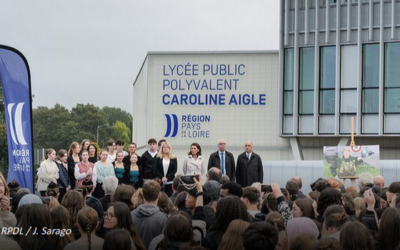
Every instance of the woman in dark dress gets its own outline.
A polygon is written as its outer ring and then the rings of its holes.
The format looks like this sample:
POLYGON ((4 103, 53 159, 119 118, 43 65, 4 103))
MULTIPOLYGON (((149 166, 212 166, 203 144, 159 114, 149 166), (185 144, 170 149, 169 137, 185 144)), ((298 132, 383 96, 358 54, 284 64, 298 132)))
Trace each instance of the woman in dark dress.
POLYGON ((142 187, 143 183, 143 171, 142 167, 137 164, 138 160, 138 156, 136 154, 132 154, 130 160, 131 164, 128 166, 126 166, 125 173, 125 183, 132 186, 136 189, 142 187))
POLYGON ((76 164, 82 161, 79 155, 80 150, 80 146, 78 142, 75 142, 71 143, 68 153, 67 164, 68 162, 68 172, 70 181, 71 189, 74 189, 76 180, 75 177, 75 164, 76 164))
POLYGON ((116 158, 114 162, 112 162, 112 163, 114 167, 115 175, 118 179, 119 180, 119 184, 127 184, 124 177, 125 177, 125 173, 126 169, 125 165, 123 161, 124 157, 124 155, 123 151, 118 151, 116 154, 116 158))
POLYGON ((164 191, 168 196, 169 198, 172 194, 172 183, 174 179, 175 175, 177 171, 177 158, 172 153, 172 148, 168 142, 164 142, 162 145, 161 149, 160 149, 156 159, 156 174, 157 176, 160 180, 160 184, 164 186, 164 191))
POLYGON ((68 166, 67 160, 68 156, 67 151, 63 149, 62 149, 58 151, 57 157, 56 164, 59 170, 59 178, 57 181, 57 187, 58 185, 60 195, 58 199, 60 203, 62 199, 66 192, 70 190, 71 188, 69 181, 68 166))
POLYGON ((97 152, 97 149, 95 145, 91 144, 91 146, 90 144, 88 148, 89 156, 89 162, 93 163, 94 165, 99 159, 97 152))

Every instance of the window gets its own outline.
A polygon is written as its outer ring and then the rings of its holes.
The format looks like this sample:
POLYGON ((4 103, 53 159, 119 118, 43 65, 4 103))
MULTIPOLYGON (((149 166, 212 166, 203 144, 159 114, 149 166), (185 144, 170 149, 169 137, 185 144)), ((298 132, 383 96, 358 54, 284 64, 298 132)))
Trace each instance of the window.
POLYGON ((362 114, 375 114, 379 113, 379 44, 367 44, 363 46, 363 53, 362 66, 363 70, 362 75, 362 114))
POLYGON ((284 54, 284 80, 283 93, 284 91, 283 98, 283 114, 286 115, 293 115, 293 85, 294 77, 293 79, 294 73, 294 57, 293 59, 294 53, 294 49, 290 48, 292 49, 285 49, 284 54))
POLYGON ((319 103, 319 114, 335 114, 335 97, 336 65, 335 46, 331 46, 329 47, 321 47, 320 60, 320 85, 319 83, 320 89, 319 94, 320 98, 319 103))
POLYGON ((400 113, 400 43, 386 43, 385 46, 384 83, 384 113, 400 113))
POLYGON ((315 64, 314 59, 315 51, 314 47, 310 47, 306 48, 300 48, 300 54, 299 87, 299 115, 307 114, 312 116, 314 108, 314 68, 315 64))
POLYGON ((341 47, 341 87, 340 110, 340 114, 355 114, 357 111, 357 73, 356 75, 357 69, 357 57, 358 59, 357 50, 357 45, 347 45, 341 47))

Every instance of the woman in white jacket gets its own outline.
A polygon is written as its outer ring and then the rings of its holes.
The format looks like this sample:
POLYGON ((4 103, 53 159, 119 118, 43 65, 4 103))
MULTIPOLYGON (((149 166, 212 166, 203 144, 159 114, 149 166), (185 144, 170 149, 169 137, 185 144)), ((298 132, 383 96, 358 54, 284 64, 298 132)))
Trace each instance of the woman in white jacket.
POLYGON ((196 143, 192 143, 190 148, 190 152, 188 153, 188 157, 184 159, 183 166, 183 173, 186 175, 193 175, 197 172, 200 172, 203 176, 205 169, 204 158, 202 157, 200 144, 196 143))
POLYGON ((56 156, 56 151, 53 149, 47 149, 46 152, 45 156, 45 160, 41 162, 40 167, 37 174, 38 178, 37 185, 37 190, 40 191, 41 196, 45 196, 47 190, 47 186, 52 182, 57 183, 57 179, 59 178, 59 173, 58 168, 55 162, 56 156))

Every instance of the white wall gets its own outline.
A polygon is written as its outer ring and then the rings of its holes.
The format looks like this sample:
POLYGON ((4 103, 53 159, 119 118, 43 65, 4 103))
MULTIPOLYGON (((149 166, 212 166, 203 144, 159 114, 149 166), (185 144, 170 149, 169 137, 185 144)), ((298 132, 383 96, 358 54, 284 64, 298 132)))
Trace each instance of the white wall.
POLYGON ((169 53, 149 54, 147 58, 147 64, 142 70, 135 84, 135 91, 134 98, 135 108, 140 110, 134 110, 134 139, 138 144, 140 154, 145 151, 148 138, 160 139, 165 138, 174 148, 174 152, 178 157, 178 163, 180 167, 189 149, 191 143, 196 142, 202 146, 203 154, 207 160, 210 154, 217 150, 217 141, 222 138, 227 141, 227 150, 233 152, 236 161, 238 155, 244 151, 244 146, 246 139, 252 141, 254 145, 254 152, 258 153, 264 160, 292 160, 293 156, 288 139, 279 138, 278 76, 279 72, 278 52, 243 53, 228 52, 230 53, 169 53), (172 96, 193 95, 199 95, 203 98, 208 94, 217 94, 225 96, 225 102, 214 105, 172 105, 163 103, 163 98, 166 94, 172 96), (200 81, 200 86, 206 81, 215 89, 218 79, 225 80, 232 82, 232 88, 226 88, 217 90, 193 88, 193 82, 189 87, 185 81, 200 81), (238 96, 240 94, 254 94, 259 105, 229 105, 229 101, 232 95, 238 96), (210 118, 210 122, 194 122, 195 129, 184 127, 191 123, 184 122, 182 117, 189 115, 204 115, 210 118), (232 76, 220 71, 215 76, 206 70, 210 66, 229 65, 229 67, 239 69, 236 74, 231 70, 232 76), (166 136, 167 124, 166 114, 170 115, 174 114, 178 119, 178 130, 175 137, 171 137, 175 123, 171 122, 171 131, 166 136), (174 80, 181 81, 181 89, 174 89, 165 82, 174 80), (207 137, 201 137, 189 138, 188 135, 199 131, 209 134, 207 137), (187 72, 170 69, 179 66, 180 70, 187 66, 187 72), (260 94, 266 97, 263 103, 259 98, 260 94), (197 70, 193 74, 193 64, 197 70), (143 74, 147 74, 147 81, 141 80, 146 78, 143 74), (236 80, 237 88, 233 87, 236 80), (147 113, 143 113, 146 109, 147 113), (182 134, 186 133, 186 137, 182 134))

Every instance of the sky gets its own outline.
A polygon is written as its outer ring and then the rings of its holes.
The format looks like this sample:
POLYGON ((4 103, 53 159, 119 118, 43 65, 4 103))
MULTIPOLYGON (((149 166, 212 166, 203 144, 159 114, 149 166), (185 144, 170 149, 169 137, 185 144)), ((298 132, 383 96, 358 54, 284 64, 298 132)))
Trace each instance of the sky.
POLYGON ((132 114, 133 96, 133 84, 148 51, 224 51, 279 50, 279 0, 117 0, 70 0, 66 1, 42 0, 31 1, 27 0, 13 1, 0 0, 0 44, 15 48, 24 54, 30 66, 34 108, 41 106, 53 107, 57 103, 70 109, 78 103, 117 107, 132 114))

